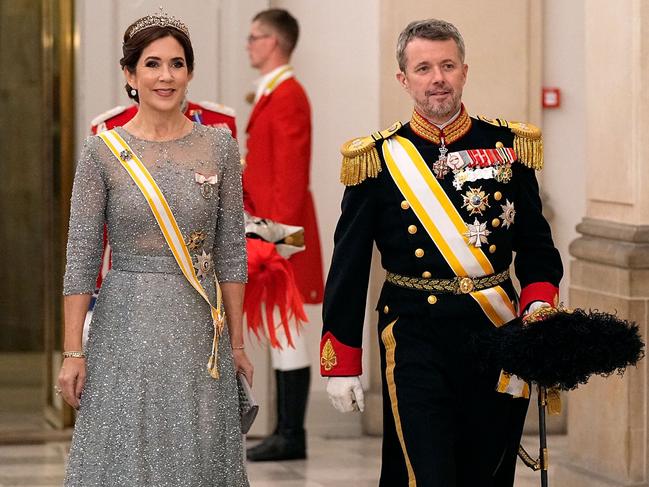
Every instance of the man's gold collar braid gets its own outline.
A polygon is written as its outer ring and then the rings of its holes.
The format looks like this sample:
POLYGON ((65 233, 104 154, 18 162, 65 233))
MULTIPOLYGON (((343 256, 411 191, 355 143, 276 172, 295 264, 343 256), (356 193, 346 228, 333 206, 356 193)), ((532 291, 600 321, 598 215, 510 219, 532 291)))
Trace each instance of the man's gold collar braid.
POLYGON ((443 135, 446 146, 458 140, 468 132, 472 124, 471 120, 463 104, 458 117, 452 122, 441 130, 437 126, 430 122, 415 110, 413 110, 413 114, 410 123, 411 128, 415 134, 436 144, 440 144, 441 138, 443 135))

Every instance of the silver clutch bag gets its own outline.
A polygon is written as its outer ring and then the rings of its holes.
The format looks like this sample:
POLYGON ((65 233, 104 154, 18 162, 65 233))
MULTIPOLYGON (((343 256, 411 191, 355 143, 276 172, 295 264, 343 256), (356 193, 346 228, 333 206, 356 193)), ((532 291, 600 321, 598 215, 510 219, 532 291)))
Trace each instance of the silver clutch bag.
POLYGON ((237 384, 239 400, 239 410, 241 422, 241 430, 243 434, 246 434, 250 429, 257 415, 259 408, 259 406, 253 396, 251 388, 246 378, 242 373, 237 373, 237 384))

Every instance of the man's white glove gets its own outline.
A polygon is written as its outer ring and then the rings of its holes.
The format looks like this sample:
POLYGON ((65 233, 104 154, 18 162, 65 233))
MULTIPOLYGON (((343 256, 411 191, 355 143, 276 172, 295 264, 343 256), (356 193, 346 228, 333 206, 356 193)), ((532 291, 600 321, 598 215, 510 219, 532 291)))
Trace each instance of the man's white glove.
POLYGON ((329 377, 327 383, 326 390, 330 400, 335 409, 341 412, 364 411, 364 396, 360 378, 356 376, 354 377, 329 377))

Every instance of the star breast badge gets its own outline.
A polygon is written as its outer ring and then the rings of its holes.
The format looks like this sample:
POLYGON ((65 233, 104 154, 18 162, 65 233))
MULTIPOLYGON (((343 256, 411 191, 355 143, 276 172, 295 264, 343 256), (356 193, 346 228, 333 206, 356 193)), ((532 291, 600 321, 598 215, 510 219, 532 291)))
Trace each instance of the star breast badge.
POLYGON ((500 217, 503 221, 503 226, 509 229, 509 228, 514 222, 516 212, 513 203, 506 199, 506 203, 504 205, 500 205, 503 211, 500 217))
POLYGON ((196 262, 194 265, 197 271, 197 278, 201 279, 208 276, 210 271, 212 270, 212 259, 211 254, 207 254, 203 249, 202 254, 196 256, 196 262))
POLYGON ((481 187, 475 188, 469 187, 469 190, 462 196, 463 200, 462 208, 466 208, 471 215, 477 214, 482 215, 486 208, 490 206, 488 202, 489 194, 482 191, 481 187))

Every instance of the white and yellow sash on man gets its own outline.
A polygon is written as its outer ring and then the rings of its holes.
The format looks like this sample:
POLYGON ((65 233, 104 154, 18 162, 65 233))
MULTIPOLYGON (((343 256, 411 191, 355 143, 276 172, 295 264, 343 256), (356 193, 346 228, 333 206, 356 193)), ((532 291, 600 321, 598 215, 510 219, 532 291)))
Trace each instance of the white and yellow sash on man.
MULTIPOLYGON (((404 197, 444 258, 458 277, 480 277, 495 273, 492 264, 481 249, 467 244, 466 235, 468 227, 429 168, 421 155, 410 141, 400 136, 392 136, 383 143, 383 155, 390 174, 404 197)), ((471 292, 470 296, 476 301, 485 314, 495 326, 500 326, 516 317, 515 307, 501 286, 496 286, 471 292)), ((516 376, 501 372, 497 388, 498 392, 507 393, 515 397, 529 397, 529 387, 527 383, 516 376)))
POLYGON ((197 277, 190 254, 178 225, 169 205, 157 184, 145 166, 120 135, 114 129, 99 134, 106 145, 126 170, 145 197, 171 251, 177 263, 186 279, 203 298, 209 306, 214 326, 214 334, 212 348, 207 367, 210 374, 215 379, 219 379, 218 365, 217 361, 219 340, 225 321, 225 314, 222 310, 222 300, 221 291, 215 276, 216 298, 216 306, 212 304, 205 290, 197 277))

